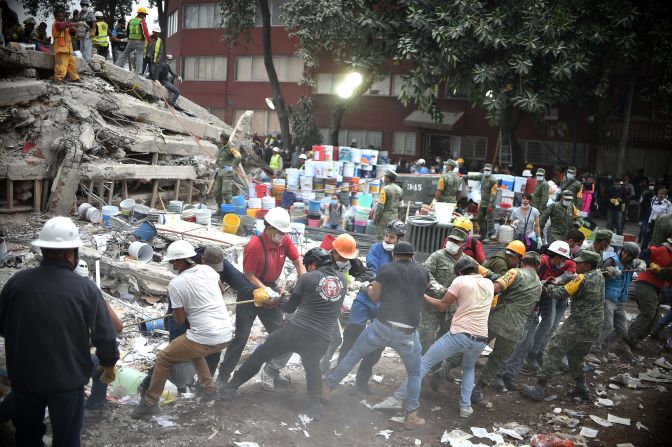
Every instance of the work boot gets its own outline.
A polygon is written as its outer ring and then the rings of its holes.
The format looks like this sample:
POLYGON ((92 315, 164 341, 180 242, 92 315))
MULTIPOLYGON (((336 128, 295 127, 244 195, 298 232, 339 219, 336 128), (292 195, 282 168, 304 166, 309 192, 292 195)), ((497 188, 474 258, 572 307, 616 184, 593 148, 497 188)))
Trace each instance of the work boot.
POLYGON ((518 386, 514 383, 512 377, 506 374, 502 376, 502 379, 507 390, 514 391, 518 390, 518 386))
POLYGON ((230 401, 234 400, 236 397, 238 387, 233 384, 234 383, 228 382, 230 383, 226 383, 220 387, 219 395, 221 400, 230 401))
POLYGON ((141 403, 144 399, 145 392, 147 391, 148 387, 145 383, 144 381, 138 385, 136 389, 136 394, 138 399, 141 403))
POLYGON ((540 357, 535 353, 530 353, 527 358, 524 366, 523 371, 528 374, 532 373, 536 373, 541 367, 538 357, 540 357))
POLYGON ((202 403, 206 403, 212 401, 217 401, 222 400, 222 396, 218 390, 211 393, 206 393, 204 390, 202 394, 201 401, 202 403))
POLYGON ((333 392, 333 390, 331 389, 326 381, 324 381, 322 385, 322 390, 321 397, 320 399, 322 403, 329 403, 330 400, 333 392))
POLYGON ((429 381, 429 385, 431 390, 435 392, 439 390, 442 380, 441 375, 439 371, 436 371, 430 376, 429 381))
POLYGON ((479 381, 473 389, 472 392, 471 396, 471 400, 472 404, 475 403, 479 403, 483 401, 484 399, 483 391, 487 386, 487 385, 479 381))
POLYGON ((359 393, 366 395, 373 395, 374 393, 370 386, 367 382, 363 382, 365 383, 356 383, 355 388, 359 393))
POLYGON ((376 410, 402 410, 402 401, 397 399, 392 395, 381 402, 372 406, 376 410))
POLYGON ((576 383, 575 388, 568 395, 574 399, 581 402, 590 400, 590 392, 588 387, 584 376, 580 376, 582 377, 576 379, 576 383))
POLYGON ((271 391, 271 392, 275 390, 275 381, 273 376, 267 372, 266 366, 264 366, 261 370, 260 377, 263 389, 267 391, 271 391))
POLYGON ((148 416, 159 414, 161 412, 158 404, 151 405, 151 406, 147 404, 144 398, 136 408, 135 408, 131 414, 131 417, 136 418, 142 418, 148 416))
POLYGON ((473 408, 470 406, 466 407, 460 407, 459 414, 460 417, 463 418, 467 418, 473 414, 473 408))
POLYGON ((501 392, 505 391, 506 387, 504 383, 503 378, 499 376, 496 376, 492 384, 496 391, 501 392))
POLYGON ((285 387, 290 385, 291 383, 291 378, 287 375, 281 374, 276 375, 273 380, 274 386, 276 386, 285 387))
POLYGON ((217 377, 216 382, 219 387, 221 387, 225 385, 229 381, 231 374, 232 373, 223 373, 220 371, 217 377))
POLYGON ((525 396, 533 400, 540 401, 544 399, 545 395, 545 388, 546 382, 540 378, 535 386, 524 384, 521 388, 521 393, 525 396))
POLYGON ((320 419, 322 413, 323 407, 318 396, 311 396, 309 404, 307 411, 307 415, 315 421, 320 419))
POLYGON ((405 419, 404 424, 404 428, 407 430, 412 430, 420 428, 425 425, 425 420, 417 416, 417 411, 413 412, 408 414, 405 419))

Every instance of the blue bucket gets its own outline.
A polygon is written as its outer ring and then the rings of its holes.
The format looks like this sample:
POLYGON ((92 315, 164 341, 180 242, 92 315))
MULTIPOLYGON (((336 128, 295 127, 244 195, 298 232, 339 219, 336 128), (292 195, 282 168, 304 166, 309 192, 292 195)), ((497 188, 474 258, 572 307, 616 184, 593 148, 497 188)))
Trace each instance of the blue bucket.
POLYGON ((158 320, 141 322, 139 326, 140 327, 140 331, 146 333, 150 333, 155 330, 163 330, 164 328, 164 319, 160 319, 158 320))
POLYGON ((143 222, 139 227, 135 229, 133 234, 138 240, 143 241, 148 241, 152 239, 157 233, 156 229, 152 223, 148 222, 143 222))
POLYGON ((293 192, 287 191, 283 191, 282 196, 282 201, 281 206, 286 209, 289 209, 293 204, 296 200, 296 194, 293 192))
POLYGON ((236 212, 235 211, 235 205, 231 204, 227 204, 225 203, 220 205, 220 210, 223 215, 236 212))
POLYGON ((246 200, 244 195, 241 195, 237 196, 233 196, 232 199, 232 205, 237 207, 244 206, 242 207, 246 206, 246 200))
POLYGON ((246 215, 246 206, 244 205, 242 206, 235 206, 234 209, 234 213, 240 216, 246 215))
POLYGON ((320 213, 321 200, 310 200, 308 206, 309 204, 309 209, 308 209, 310 213, 320 213))

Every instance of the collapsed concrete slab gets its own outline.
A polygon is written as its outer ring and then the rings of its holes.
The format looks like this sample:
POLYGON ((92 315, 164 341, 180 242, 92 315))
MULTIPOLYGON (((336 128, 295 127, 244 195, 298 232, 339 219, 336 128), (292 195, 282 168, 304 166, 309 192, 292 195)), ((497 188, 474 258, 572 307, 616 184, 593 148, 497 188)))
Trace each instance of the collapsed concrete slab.
POLYGON ((150 135, 138 135, 133 143, 129 148, 132 152, 147 153, 155 153, 177 155, 200 155, 215 159, 217 152, 217 146, 209 141, 203 140, 197 141, 193 138, 189 136, 176 135, 172 136, 150 135))
POLYGON ((10 106, 34 100, 42 96, 47 94, 48 90, 47 82, 39 80, 16 80, 14 81, 10 81, 0 82, 0 106, 10 106))
POLYGON ((79 173, 82 179, 89 180, 126 180, 130 179, 139 180, 157 180, 161 179, 180 180, 193 180, 197 178, 195 169, 191 166, 140 165, 132 164, 108 163, 87 163, 81 165, 79 173))
MULTIPOLYGON (((35 51, 21 51, 2 46, 0 49, 0 66, 24 68, 31 68, 49 70, 53 70, 54 66, 54 57, 52 54, 35 51)), ((84 59, 76 58, 78 71, 81 73, 87 73, 91 71, 88 64, 84 59)))

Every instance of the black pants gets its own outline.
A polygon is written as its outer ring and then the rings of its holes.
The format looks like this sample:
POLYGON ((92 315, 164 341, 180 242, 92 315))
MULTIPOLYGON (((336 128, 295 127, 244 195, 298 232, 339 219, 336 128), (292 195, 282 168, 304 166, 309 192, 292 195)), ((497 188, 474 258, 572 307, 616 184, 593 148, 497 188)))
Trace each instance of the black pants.
POLYGON ((248 381, 258 373, 264 363, 283 354, 295 352, 300 355, 305 370, 308 393, 312 398, 319 395, 321 391, 321 374, 319 363, 331 340, 325 338, 310 330, 298 327, 290 322, 268 336, 266 342, 258 347, 236 372, 231 381, 232 385, 238 387, 248 381))
MULTIPOLYGON (((225 352, 224 358, 219 368, 219 381, 227 381, 235 368, 241 356, 250 334, 252 326, 256 317, 258 316, 266 331, 270 334, 280 328, 283 323, 283 316, 280 307, 270 308, 258 308, 252 303, 237 306, 235 317, 235 333, 225 352)), ((241 301, 249 299, 249 295, 243 296, 239 294, 236 300, 241 301)))
POLYGON ((50 393, 26 393, 14 391, 14 408, 13 423, 16 428, 16 435, 15 440, 17 446, 43 446, 42 438, 46 430, 43 420, 46 406, 48 410, 52 428, 54 446, 79 446, 84 414, 84 389, 81 387, 71 391, 50 393))
MULTIPOLYGON (((372 352, 361 360, 356 376, 356 384, 361 385, 367 384, 372 374, 372 367, 379 361, 385 348, 381 348, 372 352)), ((366 326, 360 325, 353 325, 349 324, 344 328, 343 338, 343 342, 340 348, 338 360, 339 364, 351 349, 359 336, 364 330, 366 326)))
POLYGON ((168 91, 172 93, 170 98, 168 98, 169 102, 173 107, 176 103, 176 102, 180 95, 179 91, 173 83, 167 80, 161 82, 161 85, 165 87, 168 91))
POLYGON ((96 55, 97 54, 107 59, 108 57, 109 51, 109 47, 107 46, 103 46, 93 45, 93 47, 96 51, 96 55))

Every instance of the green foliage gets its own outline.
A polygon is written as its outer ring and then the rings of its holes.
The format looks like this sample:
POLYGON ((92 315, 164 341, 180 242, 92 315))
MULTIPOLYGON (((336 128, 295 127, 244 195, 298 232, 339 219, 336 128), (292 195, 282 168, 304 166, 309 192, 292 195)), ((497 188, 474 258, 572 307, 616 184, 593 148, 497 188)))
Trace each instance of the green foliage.
POLYGON ((312 113, 312 108, 313 104, 311 98, 302 96, 299 100, 295 107, 289 107, 289 113, 292 130, 293 140, 292 138, 293 145, 309 149, 314 145, 318 145, 322 143, 322 138, 316 121, 312 113))
MULTIPOLYGON (((79 5, 71 5, 69 1, 59 0, 20 0, 27 14, 42 17, 51 16, 55 8, 61 6, 70 12, 75 9, 79 9, 79 5)), ((91 0, 91 8, 95 11, 102 11, 107 18, 115 19, 120 17, 124 17, 130 14, 133 8, 133 0, 91 0)))
POLYGON ((224 38, 230 45, 234 45, 241 37, 249 37, 249 32, 255 26, 256 4, 255 0, 225 0, 220 5, 220 14, 224 27, 224 38))

